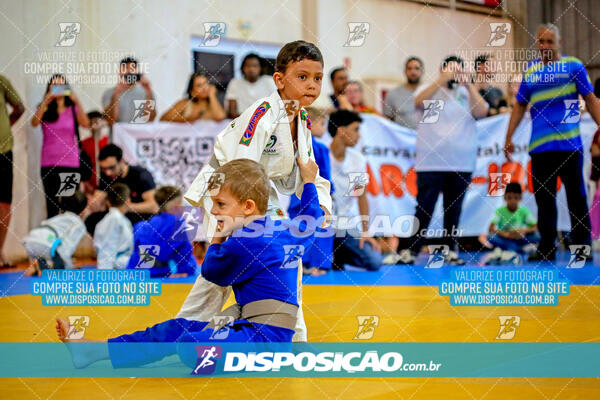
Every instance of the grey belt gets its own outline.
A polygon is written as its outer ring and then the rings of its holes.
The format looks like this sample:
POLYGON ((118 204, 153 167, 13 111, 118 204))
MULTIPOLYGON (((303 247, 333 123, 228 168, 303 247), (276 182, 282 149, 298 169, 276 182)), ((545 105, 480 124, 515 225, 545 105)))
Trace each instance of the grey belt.
POLYGON ((265 300, 260 300, 249 303, 242 307, 238 304, 234 304, 211 318, 205 329, 212 329, 216 332, 232 321, 243 319, 253 323, 257 323, 295 330, 298 306, 288 303, 273 299, 267 299, 265 300))

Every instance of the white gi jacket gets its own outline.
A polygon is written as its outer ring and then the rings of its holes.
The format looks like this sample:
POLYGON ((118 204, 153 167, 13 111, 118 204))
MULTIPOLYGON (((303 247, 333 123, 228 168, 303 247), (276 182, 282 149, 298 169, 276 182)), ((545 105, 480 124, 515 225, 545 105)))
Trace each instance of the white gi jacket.
MULTIPOLYGON (((301 198, 303 183, 296 161, 297 154, 304 163, 310 158, 314 160, 308 115, 304 109, 300 109, 299 114, 297 132, 298 153, 295 155, 289 122, 285 110, 285 104, 276 90, 269 96, 258 100, 218 134, 215 141, 213 158, 200 172, 183 197, 191 204, 205 208, 204 227, 208 237, 212 237, 216 224, 210 212, 212 201, 205 193, 212 172, 221 165, 235 159, 246 158, 259 162, 265 169, 272 184, 267 214, 282 217, 286 212, 280 208, 277 192, 286 195, 296 194, 301 198)), ((207 321, 221 310, 230 293, 232 288, 222 288, 199 276, 176 317, 200 321, 207 321)), ((323 178, 317 173, 315 181, 320 205, 331 215, 332 203, 330 193, 330 182, 323 178)), ((294 341, 307 341, 306 327, 302 312, 301 267, 299 268, 298 299, 299 308, 294 341)))
POLYGON ((71 212, 64 212, 45 221, 38 227, 32 229, 29 233, 23 240, 23 244, 30 259, 41 258, 51 261, 53 250, 63 259, 66 268, 73 268, 72 256, 86 231, 85 225, 79 216, 71 212))
POLYGON ((133 230, 131 222, 116 208, 111 207, 108 213, 96 226, 94 233, 94 244, 97 254, 97 267, 100 269, 122 269, 126 268, 133 249, 133 230))
MULTIPOLYGON (((205 195, 206 187, 212 172, 219 166, 236 159, 246 158, 259 162, 265 169, 272 184, 267 214, 283 216, 285 212, 280 208, 277 193, 288 195, 296 194, 301 197, 303 184, 296 161, 290 127, 284 108, 284 103, 276 90, 269 96, 258 100, 218 134, 215 140, 213 157, 210 163, 204 166, 184 195, 185 199, 193 205, 202 207, 206 210, 210 211, 212 204, 209 196, 205 195)), ((302 162, 307 162, 309 157, 314 160, 310 130, 310 121, 305 110, 300 109, 298 121, 298 153, 302 162)), ((315 185, 317 189, 320 205, 331 215, 330 182, 317 174, 315 185)), ((207 229, 210 238, 211 231, 207 229)), ((204 215, 209 216, 209 212, 204 215)))

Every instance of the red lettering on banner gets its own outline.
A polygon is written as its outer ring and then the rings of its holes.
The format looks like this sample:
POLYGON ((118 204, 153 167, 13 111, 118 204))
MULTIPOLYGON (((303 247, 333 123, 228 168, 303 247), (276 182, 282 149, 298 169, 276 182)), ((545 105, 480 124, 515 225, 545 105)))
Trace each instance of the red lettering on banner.
POLYGON ((390 193, 393 193, 395 197, 403 197, 403 191, 401 185, 403 178, 403 174, 399 167, 395 165, 387 164, 382 164, 380 167, 380 173, 383 192, 385 196, 389 196, 390 193))
POLYGON ((375 177, 369 164, 367 162, 367 172, 369 176, 369 182, 366 189, 372 195, 378 195, 380 191, 379 186, 375 177))
MULTIPOLYGON (((369 183, 366 190, 372 195, 379 195, 381 191, 387 198, 391 195, 398 198, 402 197, 406 192, 416 198, 417 192, 417 175, 414 167, 411 167, 405 175, 398 165, 388 164, 381 164, 379 171, 379 176, 381 180, 381 188, 369 164, 367 164, 367 172, 369 175, 369 183)), ((531 161, 528 160, 526 170, 519 162, 513 161, 505 161, 499 168, 497 163, 493 162, 488 165, 488 176, 472 176, 472 184, 482 184, 489 185, 489 177, 491 173, 507 173, 511 174, 510 182, 515 182, 520 183, 528 192, 533 193, 533 184, 531 168, 531 161)), ((562 184, 559 176, 557 180, 557 192, 562 184)))

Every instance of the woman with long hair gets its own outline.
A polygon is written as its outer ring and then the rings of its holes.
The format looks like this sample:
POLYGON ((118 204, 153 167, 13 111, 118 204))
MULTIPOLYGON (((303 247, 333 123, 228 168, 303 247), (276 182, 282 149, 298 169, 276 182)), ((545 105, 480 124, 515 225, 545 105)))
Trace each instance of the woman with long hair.
POLYGON ((50 79, 47 85, 44 97, 33 117, 31 123, 34 127, 41 125, 43 140, 41 155, 41 176, 46 198, 47 212, 48 218, 57 215, 59 211, 58 202, 59 191, 61 187, 61 172, 71 187, 77 181, 76 189, 79 181, 74 173, 80 173, 80 158, 78 126, 89 128, 89 120, 77 97, 63 75, 55 74, 50 79))
POLYGON ((196 72, 192 74, 189 80, 187 90, 187 98, 180 100, 174 105, 161 117, 161 121, 176 122, 193 122, 197 120, 208 120, 221 121, 226 117, 226 113, 218 100, 216 95, 217 91, 215 86, 209 83, 208 79, 204 74, 196 72))

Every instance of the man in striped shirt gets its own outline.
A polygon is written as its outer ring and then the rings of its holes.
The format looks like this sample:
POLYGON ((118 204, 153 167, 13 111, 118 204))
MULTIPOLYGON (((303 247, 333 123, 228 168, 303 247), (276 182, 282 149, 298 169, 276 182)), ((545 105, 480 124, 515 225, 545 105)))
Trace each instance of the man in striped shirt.
POLYGON ((593 88, 584 65, 579 59, 560 54, 560 34, 558 28, 550 23, 539 27, 537 34, 537 42, 540 58, 531 62, 524 73, 511 116, 506 136, 505 153, 509 160, 514 149, 512 137, 529 104, 532 123, 532 129, 529 148, 531 158, 533 187, 538 208, 538 223, 541 239, 537 252, 530 257, 530 261, 555 260, 557 228, 556 186, 559 175, 565 187, 570 215, 571 225, 571 238, 574 244, 590 245, 590 224, 583 175, 583 148, 579 126, 580 113, 579 108, 579 96, 582 96, 595 123, 600 124, 600 103, 593 93, 593 88))

